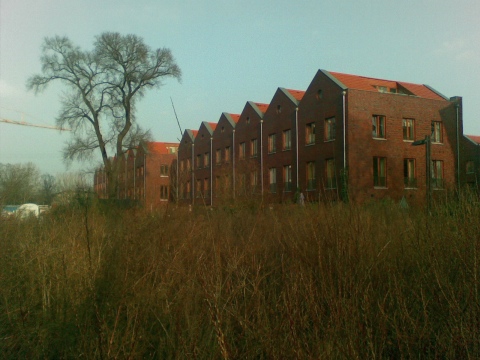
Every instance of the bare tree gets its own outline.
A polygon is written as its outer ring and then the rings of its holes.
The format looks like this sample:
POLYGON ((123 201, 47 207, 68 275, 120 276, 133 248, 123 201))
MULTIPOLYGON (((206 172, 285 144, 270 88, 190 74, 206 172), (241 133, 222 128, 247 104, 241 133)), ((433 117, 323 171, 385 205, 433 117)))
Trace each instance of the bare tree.
POLYGON ((0 164, 0 204, 11 204, 11 205, 37 201, 37 196, 40 185, 40 170, 32 163, 25 164, 0 164))
POLYGON ((57 80, 66 85, 69 91, 62 96, 62 107, 56 123, 61 127, 67 126, 73 130, 73 136, 64 149, 64 159, 68 161, 90 159, 94 152, 99 149, 107 176, 109 187, 108 192, 110 198, 115 198, 117 191, 117 164, 113 159, 122 155, 125 151, 138 145, 139 141, 149 139, 151 133, 142 129, 135 120, 135 106, 137 101, 144 96, 146 90, 160 87, 164 78, 172 77, 181 80, 181 71, 168 48, 153 50, 144 43, 143 39, 135 35, 123 35, 107 32, 97 37, 92 51, 83 51, 65 37, 46 38, 42 50, 42 73, 28 78, 27 87, 37 93, 45 89, 48 84, 57 80))

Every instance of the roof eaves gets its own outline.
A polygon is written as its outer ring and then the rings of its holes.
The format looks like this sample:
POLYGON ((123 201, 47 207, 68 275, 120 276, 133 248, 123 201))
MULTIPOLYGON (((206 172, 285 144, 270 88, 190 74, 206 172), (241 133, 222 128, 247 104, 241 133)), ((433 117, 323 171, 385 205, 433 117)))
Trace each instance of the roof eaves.
POLYGON ((210 124, 209 122, 205 121, 202 122, 209 133, 211 135, 213 135, 213 129, 210 124))
POLYGON ((480 145, 480 142, 478 142, 471 138, 471 136, 473 137, 473 135, 466 135, 462 135, 471 142, 476 145, 480 145))
POLYGON ((286 95, 292 102, 293 103, 298 106, 299 102, 288 90, 288 89, 281 87, 277 88, 286 95))
POLYGON ((255 102, 249 101, 248 100, 248 104, 250 104, 250 105, 259 116, 260 119, 263 119, 264 115, 264 114, 260 109, 255 102))
POLYGON ((236 123, 232 117, 230 113, 224 112, 223 113, 223 114, 227 120, 228 120, 232 127, 233 128, 237 127, 236 126, 236 123))
POLYGON ((335 77, 329 72, 325 70, 320 69, 320 70, 318 71, 322 73, 332 81, 343 90, 347 90, 349 88, 345 85, 335 77))
POLYGON ((439 96, 445 99, 445 100, 449 100, 449 98, 444 95, 436 90, 430 86, 425 84, 422 85, 424 86, 439 96))

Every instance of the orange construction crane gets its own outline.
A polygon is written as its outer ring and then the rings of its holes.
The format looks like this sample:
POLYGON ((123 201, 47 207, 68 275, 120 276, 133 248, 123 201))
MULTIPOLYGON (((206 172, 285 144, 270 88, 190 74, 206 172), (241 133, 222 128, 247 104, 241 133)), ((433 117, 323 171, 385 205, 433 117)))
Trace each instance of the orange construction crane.
POLYGON ((71 129, 58 127, 54 126, 46 125, 42 125, 34 124, 23 121, 16 121, 3 118, 0 118, 0 122, 2 122, 12 124, 27 126, 43 128, 52 129, 62 131, 71 131, 71 129))

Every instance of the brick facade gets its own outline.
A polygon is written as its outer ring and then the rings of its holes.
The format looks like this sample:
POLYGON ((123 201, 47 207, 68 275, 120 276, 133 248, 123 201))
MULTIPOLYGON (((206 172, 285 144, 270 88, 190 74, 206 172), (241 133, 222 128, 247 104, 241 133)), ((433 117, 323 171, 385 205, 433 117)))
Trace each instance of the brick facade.
MULTIPOLYGON (((160 154, 152 144, 129 152, 120 158, 122 179, 119 189, 122 197, 143 200, 144 206, 154 208, 165 202, 164 186, 168 186, 168 200, 193 205, 220 206, 251 198, 261 199, 266 203, 295 202, 301 194, 308 201, 347 200, 357 202, 387 199, 415 204, 425 204, 429 188, 433 199, 442 198, 465 184, 478 189, 480 174, 480 137, 463 135, 462 97, 448 98, 426 85, 378 79, 319 70, 305 91, 278 88, 269 104, 247 101, 241 114, 222 113, 217 123, 202 122, 198 130, 185 130, 178 148, 178 159, 172 154, 160 154), (158 172, 162 164, 173 161, 168 179, 162 179, 158 172), (428 147, 430 151, 429 165, 426 160, 428 147), (425 145, 430 138, 430 147, 425 145)), ((105 192, 105 174, 100 171, 95 176, 95 188, 100 197, 105 192)))

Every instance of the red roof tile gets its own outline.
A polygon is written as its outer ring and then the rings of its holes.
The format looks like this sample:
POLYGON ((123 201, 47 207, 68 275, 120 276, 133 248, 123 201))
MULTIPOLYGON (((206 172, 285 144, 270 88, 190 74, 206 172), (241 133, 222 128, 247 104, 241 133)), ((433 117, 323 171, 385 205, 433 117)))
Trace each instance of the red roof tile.
POLYGON ((146 142, 147 148, 150 153, 161 154, 168 154, 169 152, 167 148, 168 147, 178 147, 179 145, 180 144, 176 143, 156 142, 146 142))
POLYGON ((295 99, 299 101, 302 100, 303 97, 305 93, 305 91, 295 90, 290 89, 286 89, 295 99))
POLYGON ((261 103, 254 103, 262 113, 265 113, 267 110, 269 106, 269 104, 261 103))
POLYGON ((229 113, 229 114, 232 118, 235 123, 237 123, 240 117, 240 115, 238 114, 233 114, 229 113))
POLYGON ((474 142, 480 145, 480 136, 472 135, 464 135, 474 142))
POLYGON ((414 95, 419 97, 438 100, 445 100, 443 97, 425 85, 381 79, 360 76, 333 72, 328 72, 346 86, 348 88, 375 92, 380 90, 376 87, 384 87, 388 89, 394 89, 396 90, 402 87, 414 95))
POLYGON ((212 122, 208 122, 208 123, 212 129, 213 130, 215 130, 217 125, 217 123, 212 122))

